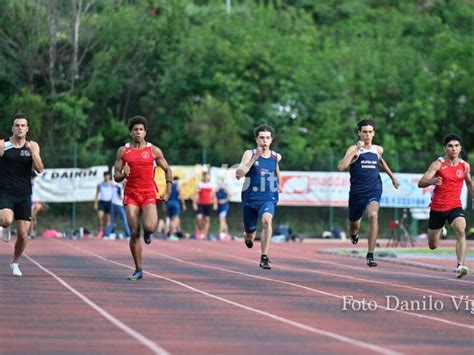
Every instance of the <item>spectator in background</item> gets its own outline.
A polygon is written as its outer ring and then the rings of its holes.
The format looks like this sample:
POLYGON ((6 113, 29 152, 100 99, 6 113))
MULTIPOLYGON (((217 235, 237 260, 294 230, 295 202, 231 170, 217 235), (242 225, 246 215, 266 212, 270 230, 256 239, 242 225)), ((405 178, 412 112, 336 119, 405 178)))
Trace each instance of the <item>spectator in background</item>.
POLYGON ((97 215, 99 228, 97 237, 101 239, 104 233, 104 228, 110 224, 111 214, 112 201, 112 197, 114 193, 114 186, 111 180, 111 173, 107 171, 104 174, 104 180, 97 186, 95 199, 94 204, 94 208, 97 212, 97 215))
POLYGON ((110 234, 114 231, 117 236, 116 225, 117 227, 117 220, 120 219, 124 230, 124 235, 126 239, 129 239, 131 235, 131 232, 127 221, 125 209, 123 205, 123 188, 124 184, 115 184, 113 189, 111 213, 111 222, 107 226, 104 234, 104 238, 110 238, 110 234))
POLYGON ((214 186, 211 184, 209 175, 207 172, 203 172, 201 181, 198 183, 197 190, 194 197, 193 202, 193 209, 197 212, 196 219, 196 239, 206 239, 208 234, 210 223, 210 215, 212 209, 217 210, 217 199, 216 199, 214 186))
POLYGON ((168 216, 170 220, 168 230, 166 234, 169 236, 176 234, 180 234, 181 228, 180 219, 181 205, 184 212, 186 208, 185 202, 180 193, 179 178, 178 176, 174 176, 170 196, 166 204, 167 208, 168 216))
MULTIPOLYGON (((33 194, 32 196, 31 217, 31 222, 29 236, 30 234, 30 238, 35 238, 36 236, 37 217, 38 213, 43 212, 47 212, 49 208, 49 206, 45 203, 43 203, 38 200, 33 200, 33 194)), ((34 180, 36 179, 37 175, 34 171, 31 177, 31 181, 32 191, 34 187, 34 180)))
POLYGON ((218 188, 216 192, 216 196, 218 204, 218 208, 217 210, 219 221, 219 233, 220 239, 226 239, 228 232, 228 226, 226 218, 229 210, 229 192, 226 188, 223 179, 220 179, 218 188))

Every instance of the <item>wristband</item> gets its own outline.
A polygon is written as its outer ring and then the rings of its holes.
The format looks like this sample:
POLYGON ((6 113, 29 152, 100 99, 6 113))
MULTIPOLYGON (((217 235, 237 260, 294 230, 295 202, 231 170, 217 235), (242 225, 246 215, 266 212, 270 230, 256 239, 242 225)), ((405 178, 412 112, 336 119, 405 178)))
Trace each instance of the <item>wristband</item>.
POLYGON ((167 180, 166 179, 166 183, 171 183, 172 184, 174 182, 167 180))

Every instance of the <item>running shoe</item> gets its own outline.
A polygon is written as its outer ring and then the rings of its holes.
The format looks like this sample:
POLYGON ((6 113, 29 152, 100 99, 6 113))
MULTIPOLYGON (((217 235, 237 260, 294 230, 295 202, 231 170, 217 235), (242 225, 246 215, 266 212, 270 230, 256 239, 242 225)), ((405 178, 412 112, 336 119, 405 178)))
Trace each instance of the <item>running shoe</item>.
POLYGON ((251 240, 247 240, 246 238, 245 243, 245 244, 249 249, 253 247, 253 241, 251 240))
POLYGON ((441 231, 441 239, 446 239, 448 233, 446 227, 443 227, 441 231))
POLYGON ((271 270, 270 261, 268 257, 269 256, 263 255, 262 254, 260 264, 259 266, 263 269, 264 269, 271 270))
POLYGON ((22 276, 22 273, 19 267, 19 264, 17 263, 11 263, 10 266, 12 273, 13 276, 20 277, 22 276))
POLYGON ((153 237, 153 233, 151 232, 146 232, 144 235, 144 242, 147 244, 151 244, 153 237))
POLYGON ((143 278, 143 271, 140 269, 136 269, 133 273, 133 274, 128 277, 128 280, 135 281, 137 281, 143 278))
POLYGON ((359 235, 357 234, 354 236, 350 235, 350 239, 353 245, 354 243, 354 245, 358 244, 359 239, 359 235))
POLYGON ((11 238, 11 234, 10 227, 1 227, 0 225, 0 231, 2 238, 3 241, 5 242, 9 242, 11 238))
POLYGON ((468 275, 469 271, 469 268, 466 266, 459 264, 456 270, 457 276, 457 278, 462 278, 464 276, 468 275))
POLYGON ((367 265, 370 267, 377 267, 378 264, 377 263, 374 259, 374 257, 372 256, 367 255, 367 265))

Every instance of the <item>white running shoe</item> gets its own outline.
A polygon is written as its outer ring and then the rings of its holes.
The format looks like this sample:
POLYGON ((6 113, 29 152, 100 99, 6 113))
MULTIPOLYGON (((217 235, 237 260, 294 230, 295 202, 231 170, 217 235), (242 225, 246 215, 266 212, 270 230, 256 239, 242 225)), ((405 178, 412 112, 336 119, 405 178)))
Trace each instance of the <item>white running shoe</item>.
POLYGON ((6 227, 6 228, 0 226, 0 231, 2 238, 4 242, 9 242, 11 238, 11 234, 10 227, 6 227))
POLYGON ((457 276, 457 278, 462 278, 464 276, 468 275, 469 271, 469 269, 468 267, 463 265, 459 265, 456 270, 457 276))
POLYGON ((446 228, 446 227, 443 226, 442 230, 441 231, 441 239, 446 239, 448 232, 446 228))
POLYGON ((12 263, 11 262, 10 267, 12 271, 12 275, 14 276, 21 277, 22 275, 22 273, 19 267, 19 264, 17 263, 12 263))

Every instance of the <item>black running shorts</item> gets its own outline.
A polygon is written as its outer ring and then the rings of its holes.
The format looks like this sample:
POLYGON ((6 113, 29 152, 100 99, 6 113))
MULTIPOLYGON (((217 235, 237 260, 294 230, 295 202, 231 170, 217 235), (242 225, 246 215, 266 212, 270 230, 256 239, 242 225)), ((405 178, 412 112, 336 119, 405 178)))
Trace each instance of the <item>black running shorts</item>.
POLYGON ((465 218, 464 212, 462 208, 458 207, 453 209, 445 211, 435 211, 431 210, 429 218, 429 229, 433 230, 437 230, 443 228, 445 224, 446 219, 450 225, 456 218, 460 217, 465 218))
POLYGON ((32 207, 31 200, 31 195, 28 193, 21 193, 15 194, 4 192, 0 192, 0 209, 9 209, 13 211, 15 220, 20 220, 31 221, 31 211, 32 207))

